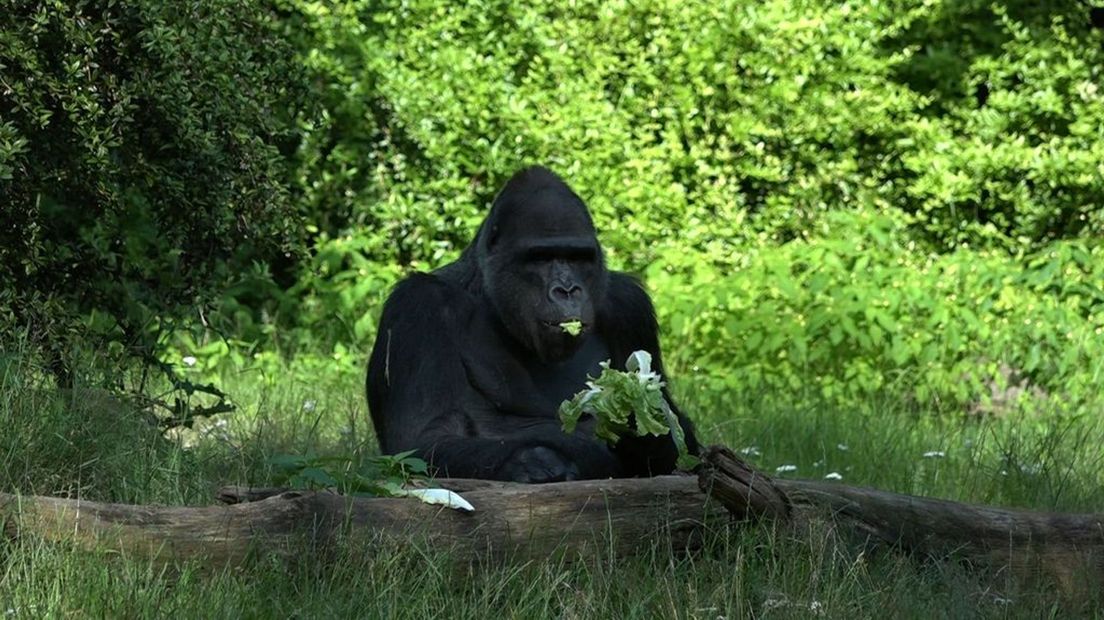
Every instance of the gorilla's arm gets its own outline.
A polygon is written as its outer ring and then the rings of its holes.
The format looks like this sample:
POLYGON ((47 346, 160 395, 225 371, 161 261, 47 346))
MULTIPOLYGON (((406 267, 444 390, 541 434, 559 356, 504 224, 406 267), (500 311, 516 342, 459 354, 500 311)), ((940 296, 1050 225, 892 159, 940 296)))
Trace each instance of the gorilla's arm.
POLYGON ((529 435, 494 438, 436 435, 426 439, 425 448, 413 448, 416 455, 430 463, 439 475, 447 477, 473 478, 535 483, 620 476, 619 462, 605 447, 583 438, 569 436, 557 427, 548 426, 529 435))
MULTIPOLYGON (((652 355, 652 369, 667 381, 658 338, 658 324, 652 302, 638 281, 625 273, 611 272, 609 291, 600 327, 607 339, 614 368, 625 370, 624 363, 634 350, 646 350, 652 355)), ((673 441, 669 436, 656 437, 648 435, 643 437, 623 437, 614 449, 627 476, 646 476, 670 473, 675 469, 678 453, 673 441)), ((677 407, 667 390, 664 386, 663 394, 671 408, 676 414, 685 433, 685 439, 689 453, 695 455, 701 452, 692 423, 677 407)))
POLYGON ((565 435, 557 419, 503 414, 471 385, 461 341, 470 308, 462 293, 431 275, 417 274, 399 284, 385 305, 367 376, 369 405, 383 452, 390 453, 412 450, 446 476, 538 482, 579 478, 599 478, 619 475, 618 461, 604 445, 581 434, 565 435), (502 428, 495 436, 476 437, 478 428, 502 428))

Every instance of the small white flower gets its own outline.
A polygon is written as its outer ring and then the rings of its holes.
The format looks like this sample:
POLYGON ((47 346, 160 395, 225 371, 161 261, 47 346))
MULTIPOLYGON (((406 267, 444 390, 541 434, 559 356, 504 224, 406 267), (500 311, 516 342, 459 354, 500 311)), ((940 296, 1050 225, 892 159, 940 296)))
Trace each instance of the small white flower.
POLYGON ((761 454, 759 447, 755 446, 749 446, 742 448, 739 452, 746 456, 760 456, 761 454))
POLYGON ((182 358, 183 364, 188 367, 194 367, 197 362, 197 358, 193 356, 186 356, 182 358))
POLYGON ((830 472, 824 476, 825 479, 832 480, 842 480, 843 476, 837 472, 830 472))
POLYGON ((797 471, 797 466, 790 464, 785 464, 777 467, 776 469, 776 473, 784 473, 797 471))
POLYGON ((923 458, 945 458, 945 451, 929 451, 924 453, 923 454, 923 458))
MULTIPOLYGON (((788 609, 801 608, 801 604, 794 602, 784 598, 769 598, 763 602, 763 609, 766 611, 777 609, 788 609)), ((821 602, 813 600, 808 605, 808 609, 812 616, 823 616, 825 612, 824 606, 821 602)))
POLYGON ((317 402, 314 400, 305 400, 302 406, 303 411, 309 412, 313 412, 317 406, 317 402))
POLYGON ((786 607, 790 605, 789 601, 784 599, 777 599, 771 598, 764 601, 763 608, 767 610, 786 607))
POLYGON ((1020 464, 1019 466, 1021 473, 1028 475, 1036 475, 1042 472, 1042 466, 1039 464, 1020 464))
POLYGON ((840 443, 836 446, 838 450, 843 451, 848 451, 850 447, 846 444, 840 443))

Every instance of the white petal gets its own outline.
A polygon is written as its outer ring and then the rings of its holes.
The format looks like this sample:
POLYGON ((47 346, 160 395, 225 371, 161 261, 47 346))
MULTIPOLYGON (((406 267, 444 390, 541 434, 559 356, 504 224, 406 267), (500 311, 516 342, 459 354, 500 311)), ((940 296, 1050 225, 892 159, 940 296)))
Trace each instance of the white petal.
POLYGON ((796 465, 788 464, 784 464, 786 465, 781 465, 776 468, 776 473, 780 473, 791 472, 797 471, 798 467, 796 465))
POLYGON ((186 356, 182 358, 182 362, 189 367, 194 367, 197 362, 197 358, 193 356, 186 356))
POLYGON ((945 457, 945 451, 929 451, 922 454, 924 458, 941 458, 945 457))
POLYGON ((416 498, 427 504, 441 505, 452 509, 456 509, 472 513, 475 509, 471 504, 458 494, 452 491, 445 489, 411 489, 405 491, 404 495, 410 497, 416 498))
POLYGON ((843 476, 837 472, 830 472, 824 476, 825 479, 832 480, 842 480, 843 476))

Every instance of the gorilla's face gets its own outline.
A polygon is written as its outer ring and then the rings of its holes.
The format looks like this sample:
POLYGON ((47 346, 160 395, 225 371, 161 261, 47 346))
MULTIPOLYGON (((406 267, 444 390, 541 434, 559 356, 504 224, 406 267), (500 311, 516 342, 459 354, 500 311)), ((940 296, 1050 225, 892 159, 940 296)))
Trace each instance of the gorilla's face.
POLYGON ((502 323, 513 338, 543 362, 560 361, 575 351, 596 321, 596 308, 603 302, 608 277, 601 249, 585 205, 563 182, 549 172, 537 170, 526 177, 513 179, 499 196, 481 231, 483 289, 502 323), (572 336, 561 325, 573 321, 581 323, 582 333, 572 336))

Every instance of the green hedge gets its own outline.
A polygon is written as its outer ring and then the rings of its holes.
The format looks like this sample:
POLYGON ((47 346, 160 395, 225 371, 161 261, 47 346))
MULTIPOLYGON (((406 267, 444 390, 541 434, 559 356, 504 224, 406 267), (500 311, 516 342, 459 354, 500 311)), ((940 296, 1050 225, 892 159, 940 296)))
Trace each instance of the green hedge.
POLYGON ((982 411, 1016 404, 1003 401, 1014 387, 1058 410, 1077 411, 1103 403, 1104 363, 1104 247, 1077 241, 1060 242, 1015 261, 1001 251, 961 249, 943 254, 919 252, 904 222, 869 213, 828 215, 823 227, 805 240, 746 248, 735 265, 711 256, 671 251, 648 270, 648 281, 657 297, 671 369, 701 389, 768 395, 791 401, 823 400, 844 405, 889 395, 929 408, 982 411))
POLYGON ((148 353, 158 323, 187 312, 191 317, 231 273, 254 260, 294 251, 299 226, 286 188, 290 175, 279 149, 295 150, 291 119, 302 90, 295 82, 302 73, 262 3, 236 0, 134 0, 114 1, 6 0, 0 13, 0 238, 0 323, 27 326, 53 349, 56 363, 72 336, 99 335, 115 353, 148 353))
MULTIPOLYGON (((440 265, 468 242, 501 182, 524 163, 543 163, 561 172, 590 204, 613 266, 644 273, 660 307, 673 366, 688 373, 696 366, 719 387, 812 393, 844 400, 897 385, 920 400, 960 405, 988 393, 1003 364, 1046 390, 1064 390, 1084 403, 1099 382, 1101 237, 1104 232, 1104 95, 1098 91, 1104 60, 1101 31, 1090 28, 1086 6, 1073 0, 1053 3, 930 0, 860 3, 766 1, 517 2, 331 1, 282 0, 286 35, 298 48, 321 113, 304 127, 294 190, 301 199, 316 250, 293 287, 278 294, 265 320, 232 296, 226 303, 235 333, 272 337, 302 349, 367 350, 388 287, 406 271, 440 265)), ((242 292, 267 285, 255 279, 241 282, 242 292)))
POLYGON ((567 176, 589 200, 616 262, 638 267, 651 262, 657 242, 702 250, 762 235, 779 241, 802 236, 828 211, 853 208, 898 209, 917 216, 911 225, 932 248, 947 250, 962 244, 1032 249, 1052 240, 1104 233, 1103 174, 1104 93, 1098 92, 1104 59, 1101 32, 1090 29, 1086 8, 1078 2, 1036 3, 980 0, 876 3, 688 1, 602 2, 314 2, 288 0, 290 23, 326 114, 308 130, 298 179, 315 225, 326 240, 352 231, 369 241, 363 252, 378 262, 437 263, 469 239, 470 231, 504 177, 528 161, 548 164, 567 176))

